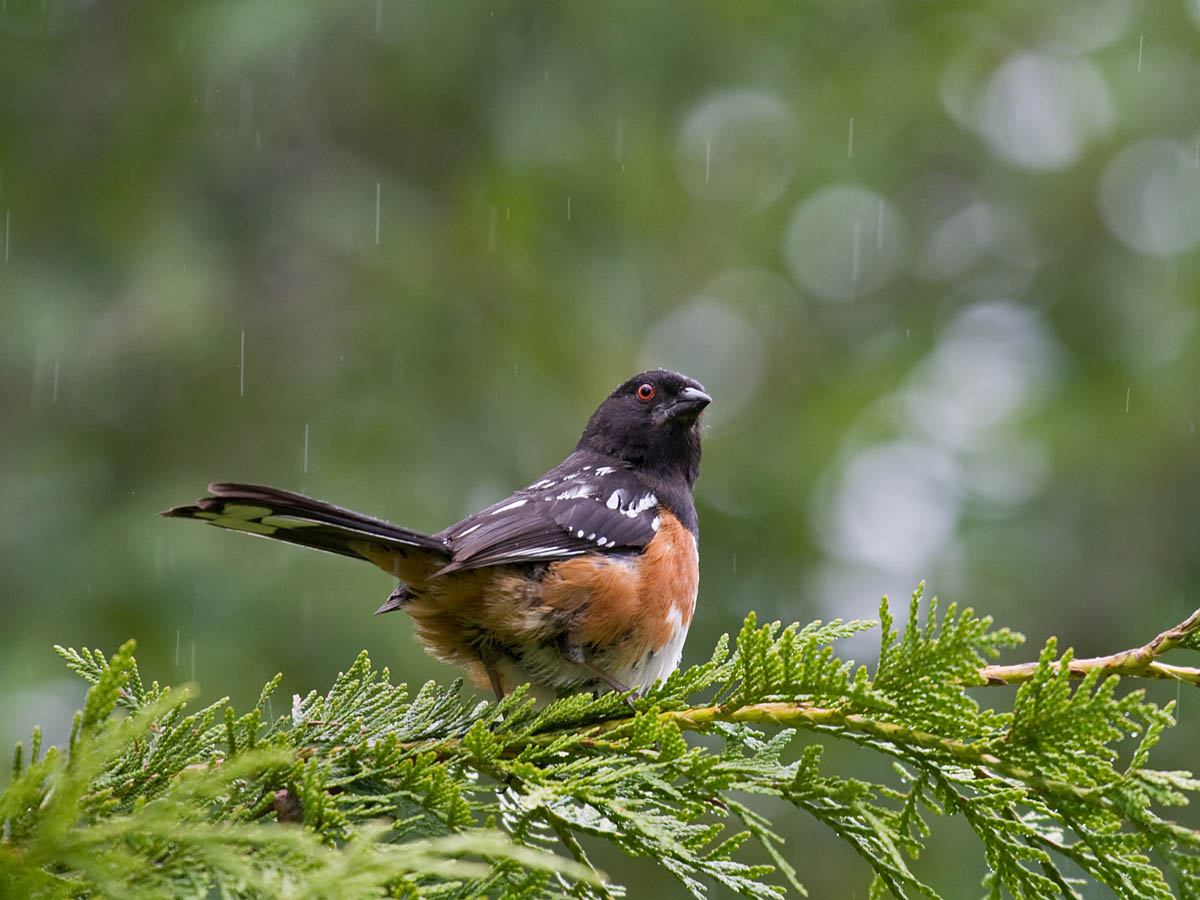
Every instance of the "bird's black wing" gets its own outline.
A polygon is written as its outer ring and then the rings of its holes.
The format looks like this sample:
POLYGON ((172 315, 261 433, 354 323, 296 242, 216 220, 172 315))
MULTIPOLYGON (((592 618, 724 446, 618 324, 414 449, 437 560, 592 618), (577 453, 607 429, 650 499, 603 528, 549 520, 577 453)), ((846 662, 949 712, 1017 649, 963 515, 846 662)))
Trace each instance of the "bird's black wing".
POLYGON ((497 565, 552 561, 578 556, 591 551, 621 552, 643 548, 652 540, 659 526, 658 499, 627 465, 589 463, 586 456, 574 453, 567 461, 530 486, 448 528, 438 535, 451 550, 453 560, 436 574, 497 565))

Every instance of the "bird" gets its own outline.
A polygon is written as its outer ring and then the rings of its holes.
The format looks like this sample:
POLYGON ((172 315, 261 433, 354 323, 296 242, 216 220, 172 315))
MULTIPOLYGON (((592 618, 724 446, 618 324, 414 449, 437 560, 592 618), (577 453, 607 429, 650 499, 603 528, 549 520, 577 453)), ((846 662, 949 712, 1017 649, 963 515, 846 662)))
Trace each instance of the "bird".
POLYGON ((637 374, 614 389, 591 415, 573 452, 528 486, 434 534, 426 534, 290 491, 249 483, 215 482, 195 504, 168 509, 160 516, 194 519, 219 527, 371 562, 400 581, 375 614, 403 611, 411 617, 418 642, 436 659, 460 667, 480 690, 490 689, 499 700, 526 682, 539 702, 576 693, 632 692, 649 688, 677 668, 695 609, 699 582, 699 522, 693 495, 701 460, 700 417, 712 399, 698 381, 670 370, 656 369, 637 374))

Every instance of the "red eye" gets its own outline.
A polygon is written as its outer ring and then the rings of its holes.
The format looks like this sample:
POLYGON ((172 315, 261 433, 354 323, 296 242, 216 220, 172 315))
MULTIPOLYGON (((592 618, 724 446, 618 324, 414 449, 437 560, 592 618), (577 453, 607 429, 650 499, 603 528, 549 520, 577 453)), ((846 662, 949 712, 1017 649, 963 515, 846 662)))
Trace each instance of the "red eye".
POLYGON ((640 385, 636 392, 639 400, 648 401, 654 397, 655 393, 655 387, 649 383, 645 383, 640 385))

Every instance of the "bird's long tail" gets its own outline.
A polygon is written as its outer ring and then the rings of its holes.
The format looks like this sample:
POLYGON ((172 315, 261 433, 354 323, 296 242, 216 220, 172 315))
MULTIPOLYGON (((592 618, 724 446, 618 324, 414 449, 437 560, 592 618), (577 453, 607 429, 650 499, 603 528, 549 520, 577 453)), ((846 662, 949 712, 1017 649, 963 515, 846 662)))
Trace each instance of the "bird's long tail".
POLYGON ((213 483, 207 487, 211 495, 198 499, 195 505, 175 507, 160 514, 165 517, 193 518, 215 526, 369 561, 404 581, 423 580, 450 561, 450 552, 443 542, 437 538, 299 494, 266 486, 237 483, 213 483))

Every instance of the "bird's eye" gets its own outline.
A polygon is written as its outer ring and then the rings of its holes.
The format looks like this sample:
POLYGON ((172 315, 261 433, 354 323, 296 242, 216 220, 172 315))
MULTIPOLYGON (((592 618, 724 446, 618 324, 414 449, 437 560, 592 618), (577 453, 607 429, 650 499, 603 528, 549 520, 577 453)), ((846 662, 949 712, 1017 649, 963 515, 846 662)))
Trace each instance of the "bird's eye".
POLYGON ((643 401, 643 402, 651 400, 655 395, 655 386, 649 383, 644 383, 639 386, 636 393, 639 400, 643 401))

